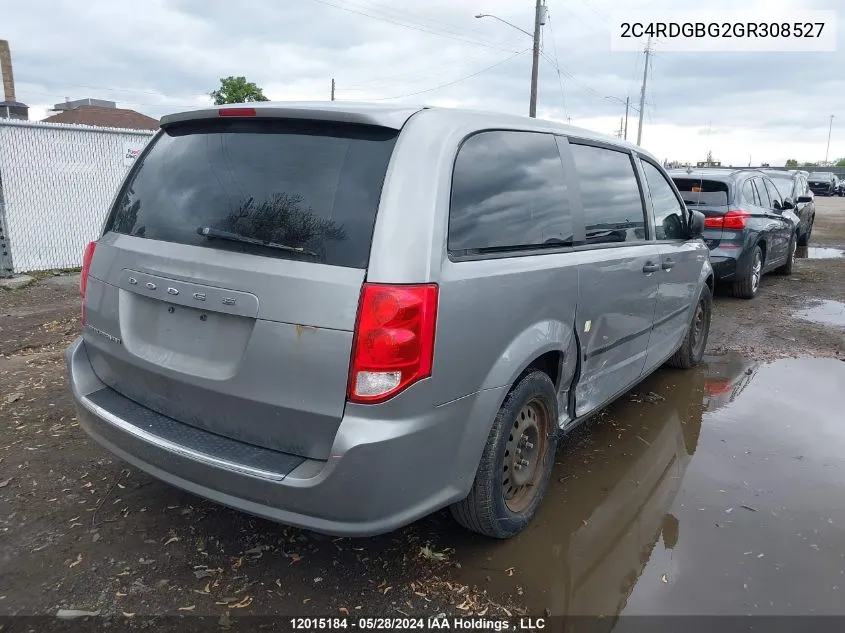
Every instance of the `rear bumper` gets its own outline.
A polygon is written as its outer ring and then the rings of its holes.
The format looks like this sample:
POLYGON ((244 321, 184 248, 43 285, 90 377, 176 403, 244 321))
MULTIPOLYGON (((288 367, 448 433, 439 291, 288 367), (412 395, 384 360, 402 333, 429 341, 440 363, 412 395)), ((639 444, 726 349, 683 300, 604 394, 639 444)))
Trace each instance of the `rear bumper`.
POLYGON ((716 281, 731 281, 737 278, 737 271, 740 266, 738 257, 727 255, 715 254, 719 251, 711 251, 710 259, 716 281))
POLYGON ((347 414, 342 420, 328 461, 314 460, 254 447, 170 420, 138 405, 105 386, 94 373, 81 338, 66 351, 70 386, 82 428, 110 452, 164 482, 230 507, 286 524, 337 536, 371 536, 391 531, 465 497, 471 486, 478 462, 466 456, 480 456, 478 425, 491 422, 507 388, 486 390, 442 405, 414 418, 382 420, 347 414))

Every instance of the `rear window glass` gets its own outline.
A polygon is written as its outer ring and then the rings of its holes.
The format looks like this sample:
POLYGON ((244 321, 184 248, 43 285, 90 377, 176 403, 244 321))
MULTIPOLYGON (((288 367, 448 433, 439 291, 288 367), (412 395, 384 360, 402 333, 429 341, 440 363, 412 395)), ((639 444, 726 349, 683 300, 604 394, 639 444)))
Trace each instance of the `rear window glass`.
POLYGON ((729 192, 727 183, 719 181, 690 178, 673 178, 674 181, 681 194, 684 201, 688 206, 728 206, 729 192))
POLYGON ((216 120, 185 123, 166 130, 156 141, 125 185, 113 211, 108 230, 149 239, 356 268, 367 267, 376 213, 386 170, 398 131, 375 127, 310 121, 258 120, 216 120))
POLYGON ((814 181, 828 181, 832 179, 833 174, 828 172, 814 172, 809 175, 809 180, 814 181))

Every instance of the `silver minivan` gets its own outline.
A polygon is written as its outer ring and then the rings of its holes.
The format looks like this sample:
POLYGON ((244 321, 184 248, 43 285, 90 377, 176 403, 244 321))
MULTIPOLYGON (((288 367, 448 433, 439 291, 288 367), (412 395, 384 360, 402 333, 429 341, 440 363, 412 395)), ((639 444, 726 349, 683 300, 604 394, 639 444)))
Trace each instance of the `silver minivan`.
POLYGON ((700 213, 687 211, 673 184, 654 157, 635 146, 574 127, 515 116, 423 107, 269 102, 212 108, 166 116, 118 191, 99 238, 85 249, 82 277, 83 334, 66 353, 70 383, 82 427, 113 454, 172 485, 258 516, 332 535, 361 536, 388 532, 446 506, 463 526, 490 537, 509 538, 528 525, 546 491, 559 438, 665 363, 689 369, 701 360, 709 331, 713 276, 700 213))

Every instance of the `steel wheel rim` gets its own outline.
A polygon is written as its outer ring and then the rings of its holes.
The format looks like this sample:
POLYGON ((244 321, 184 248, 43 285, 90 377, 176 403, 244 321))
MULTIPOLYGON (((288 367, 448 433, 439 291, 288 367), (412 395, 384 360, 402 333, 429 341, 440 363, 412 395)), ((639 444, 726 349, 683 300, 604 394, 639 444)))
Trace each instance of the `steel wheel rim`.
POLYGON ((525 511, 531 504, 540 485, 545 468, 546 450, 548 440, 549 416, 545 406, 536 398, 523 405, 510 429, 509 439, 506 445, 502 479, 502 491, 505 504, 510 511, 516 513, 525 511))
POLYGON ((761 258, 759 252, 755 252, 755 257, 752 268, 752 288, 756 291, 759 285, 761 275, 762 265, 761 258))

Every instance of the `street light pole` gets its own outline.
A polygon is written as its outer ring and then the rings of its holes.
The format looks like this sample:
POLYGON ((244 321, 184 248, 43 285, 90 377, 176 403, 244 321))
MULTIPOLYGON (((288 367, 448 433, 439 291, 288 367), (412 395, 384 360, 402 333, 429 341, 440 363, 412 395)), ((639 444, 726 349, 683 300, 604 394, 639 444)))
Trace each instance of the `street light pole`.
POLYGON ((825 157, 825 164, 827 164, 829 155, 829 149, 831 137, 832 129, 832 125, 834 117, 834 115, 830 115, 829 136, 828 134, 827 147, 825 157))
POLYGON ((536 0, 535 9, 534 31, 533 35, 527 31, 515 25, 508 21, 491 14, 477 14, 474 18, 482 18, 487 17, 495 19, 533 38, 533 52, 531 82, 529 109, 529 117, 536 117, 540 48, 541 31, 542 27, 545 22, 545 9, 544 0, 536 0))

